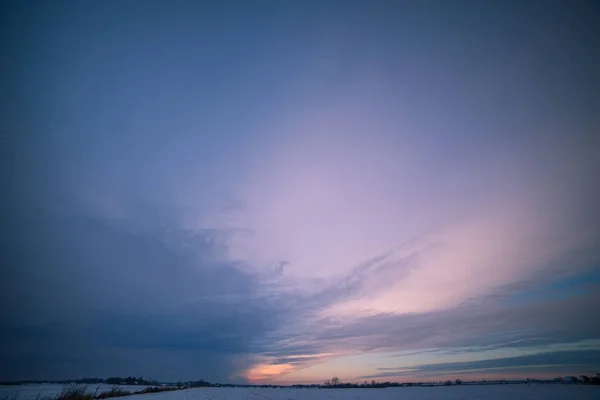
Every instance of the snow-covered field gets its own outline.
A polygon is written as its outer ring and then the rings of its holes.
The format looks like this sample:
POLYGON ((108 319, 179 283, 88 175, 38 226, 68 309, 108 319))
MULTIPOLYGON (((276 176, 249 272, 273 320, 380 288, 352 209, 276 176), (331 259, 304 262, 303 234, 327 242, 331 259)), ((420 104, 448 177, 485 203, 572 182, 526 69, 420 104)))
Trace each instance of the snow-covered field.
MULTIPOLYGON (((65 385, 59 384, 29 384, 25 385, 18 385, 4 386, 0 385, 0 400, 14 400, 16 395, 17 400, 34 400, 37 398, 41 399, 47 397, 53 397, 60 394, 65 385)), ((110 389, 116 385, 105 384, 90 384, 86 385, 76 385, 80 387, 86 387, 87 392, 94 394, 110 390, 110 389)), ((117 385, 121 389, 129 391, 140 391, 148 386, 136 385, 117 385)))
MULTIPOLYGON (((455 386, 389 388, 381 389, 270 389, 248 388, 201 388, 142 395, 136 395, 132 400, 244 400, 361 400, 481 400, 600 400, 600 387, 594 386, 542 384, 516 385, 455 386)), ((6 395, 13 395, 18 391, 17 400, 34 400, 40 392, 40 397, 60 393, 61 385, 24 385, 22 386, 0 386, 0 400, 6 395)), ((97 386, 109 388, 109 385, 88 385, 88 391, 95 391, 97 386)))

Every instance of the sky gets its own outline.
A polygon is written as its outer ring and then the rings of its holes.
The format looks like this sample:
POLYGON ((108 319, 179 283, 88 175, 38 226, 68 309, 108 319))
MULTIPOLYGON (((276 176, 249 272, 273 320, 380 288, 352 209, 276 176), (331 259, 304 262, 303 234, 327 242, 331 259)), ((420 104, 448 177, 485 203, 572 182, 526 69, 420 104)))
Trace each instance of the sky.
POLYGON ((136 375, 159 380, 207 380, 213 382, 319 383, 336 375, 344 382, 563 376, 600 373, 600 98, 599 7, 594 1, 245 1, 56 1, 1 2, 0 125, 1 136, 0 325, 0 380, 55 379, 136 375))

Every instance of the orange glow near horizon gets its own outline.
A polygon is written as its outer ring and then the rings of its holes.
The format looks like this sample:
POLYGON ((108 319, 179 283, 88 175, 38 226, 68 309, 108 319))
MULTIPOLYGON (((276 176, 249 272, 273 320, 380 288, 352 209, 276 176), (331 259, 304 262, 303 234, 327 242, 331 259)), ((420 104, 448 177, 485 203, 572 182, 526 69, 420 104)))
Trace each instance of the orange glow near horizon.
POLYGON ((258 364, 250 369, 247 373, 247 379, 253 382, 258 382, 266 380, 271 380, 287 373, 291 372, 294 368, 294 366, 290 364, 258 364))
MULTIPOLYGON (((341 382, 354 383, 360 383, 373 380, 380 382, 427 382, 442 381, 460 379, 464 381, 499 380, 523 380, 527 378, 536 379, 553 379, 558 376, 583 375, 594 375, 590 372, 581 368, 571 369, 565 366, 565 370, 558 370, 553 372, 547 371, 536 371, 532 368, 532 372, 488 371, 460 371, 444 373, 437 375, 424 376, 415 371, 415 375, 410 375, 392 376, 376 378, 346 377, 340 376, 341 382)), ((246 376, 248 380, 254 383, 270 383, 283 385, 304 384, 319 384, 330 378, 327 376, 318 376, 314 374, 307 375, 294 373, 297 367, 291 364, 258 364, 249 370, 246 376)))
POLYGON ((325 360, 335 355, 335 353, 320 353, 316 354, 302 354, 294 355, 293 358, 298 360, 305 359, 308 361, 303 363, 294 365, 295 364, 283 363, 281 364, 271 363, 269 359, 264 359, 250 368, 246 373, 246 377, 249 381, 257 383, 273 383, 284 384, 307 383, 316 383, 320 382, 319 373, 313 373, 307 376, 302 373, 312 366, 320 364, 325 360), (288 379, 283 379, 285 375, 288 379), (293 376, 289 376, 291 373, 293 376))

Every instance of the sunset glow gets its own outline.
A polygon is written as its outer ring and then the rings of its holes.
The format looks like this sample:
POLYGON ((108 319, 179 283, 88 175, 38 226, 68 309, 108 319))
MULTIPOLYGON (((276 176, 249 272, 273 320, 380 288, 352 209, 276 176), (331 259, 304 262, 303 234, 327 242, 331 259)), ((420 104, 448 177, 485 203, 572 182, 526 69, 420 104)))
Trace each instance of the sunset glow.
POLYGON ((36 5, 12 0, 1 6, 0 23, 3 67, 0 175, 0 309, 0 382, 127 376, 151 377, 161 382, 206 381, 213 383, 321 383, 335 376, 343 382, 405 381, 594 375, 600 370, 600 72, 598 6, 589 2, 321 1, 149 1, 63 1, 36 5))

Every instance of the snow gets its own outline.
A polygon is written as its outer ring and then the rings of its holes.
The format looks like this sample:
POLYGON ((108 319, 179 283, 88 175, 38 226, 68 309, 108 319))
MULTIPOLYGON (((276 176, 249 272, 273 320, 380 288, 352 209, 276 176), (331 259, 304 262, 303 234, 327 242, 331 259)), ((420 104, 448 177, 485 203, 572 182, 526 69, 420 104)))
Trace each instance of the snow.
MULTIPOLYGON (((306 400, 430 400, 499 400, 503 399, 514 400, 596 400, 600 399, 600 387, 596 386, 549 384, 519 384, 517 385, 492 385, 417 387, 389 388, 381 389, 296 389, 286 388, 282 389, 266 388, 201 388, 142 395, 138 395, 128 400, 306 400)), ((62 385, 23 385, 21 386, 0 386, 0 399, 4 399, 6 395, 12 396, 18 391, 17 400, 34 400, 40 392, 40 397, 60 393, 62 385)), ((95 391, 98 386, 109 388, 109 385, 88 385, 88 391, 95 391)), ((122 387, 127 390, 127 385, 122 387)))
MULTIPOLYGON (((51 397, 60 394, 65 385, 59 384, 27 384, 25 385, 14 385, 6 386, 0 385, 0 400, 13 400, 16 394, 17 400, 29 400, 42 399, 46 397, 51 397)), ((100 393, 109 390, 116 385, 105 384, 83 384, 77 386, 82 387, 86 387, 87 392, 92 393, 100 393)), ((117 385, 121 389, 129 391, 139 391, 149 386, 137 385, 117 385)))

